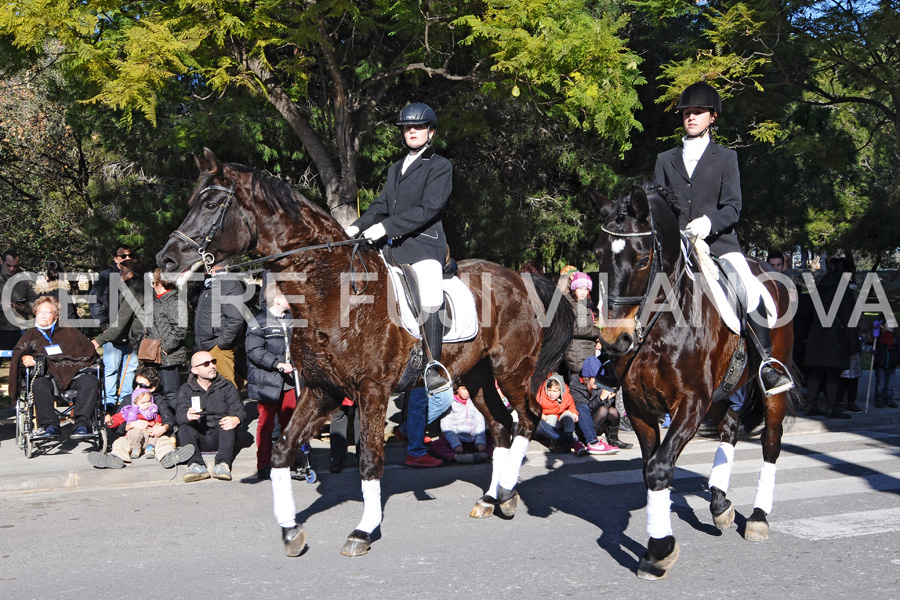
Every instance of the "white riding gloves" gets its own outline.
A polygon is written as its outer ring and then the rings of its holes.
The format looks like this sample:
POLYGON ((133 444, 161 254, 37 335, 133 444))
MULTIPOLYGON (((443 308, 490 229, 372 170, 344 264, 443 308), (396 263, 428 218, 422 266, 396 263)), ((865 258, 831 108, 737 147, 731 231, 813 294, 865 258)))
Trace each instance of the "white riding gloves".
POLYGON ((357 236, 359 232, 359 228, 358 227, 354 225, 349 225, 345 230, 345 232, 348 237, 353 238, 357 236))
POLYGON ((386 236, 386 231, 384 227, 380 222, 370 227, 363 232, 363 236, 368 240, 372 242, 377 241, 386 236))
POLYGON ((699 239, 701 240, 706 238, 711 232, 711 221, 707 216, 703 216, 689 222, 685 229, 685 234, 695 240, 699 239))

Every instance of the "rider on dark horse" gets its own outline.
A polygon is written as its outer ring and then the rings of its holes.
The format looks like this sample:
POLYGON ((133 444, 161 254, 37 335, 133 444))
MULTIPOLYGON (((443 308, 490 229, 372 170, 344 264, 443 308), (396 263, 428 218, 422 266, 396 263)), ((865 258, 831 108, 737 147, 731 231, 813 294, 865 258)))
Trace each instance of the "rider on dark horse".
POLYGON ((443 329, 440 314, 443 304, 443 266, 448 254, 448 247, 441 220, 441 216, 452 189, 452 165, 447 159, 437 155, 431 144, 436 129, 437 119, 434 110, 424 103, 411 103, 401 110, 396 124, 401 127, 403 142, 409 151, 407 156, 390 167, 386 184, 378 198, 372 203, 362 216, 345 230, 348 235, 355 238, 361 230, 363 237, 374 243, 386 237, 396 263, 410 264, 416 276, 420 301, 419 318, 431 361, 425 372, 425 386, 429 393, 438 393, 450 385, 445 369, 433 368, 433 364, 441 360, 443 329))
POLYGON ((680 225, 691 240, 704 240, 708 245, 711 253, 728 262, 738 274, 746 289, 748 297, 747 310, 750 326, 760 344, 752 344, 761 355, 762 367, 760 375, 767 396, 789 391, 793 386, 792 380, 772 367, 771 342, 766 310, 761 296, 762 284, 754 277, 741 250, 734 228, 738 221, 742 205, 739 171, 736 152, 717 144, 711 140, 710 130, 715 127, 722 111, 720 94, 711 86, 701 81, 687 87, 680 95, 676 110, 681 111, 685 133, 681 145, 658 155, 654 171, 654 183, 671 188, 675 194, 682 213, 680 225))

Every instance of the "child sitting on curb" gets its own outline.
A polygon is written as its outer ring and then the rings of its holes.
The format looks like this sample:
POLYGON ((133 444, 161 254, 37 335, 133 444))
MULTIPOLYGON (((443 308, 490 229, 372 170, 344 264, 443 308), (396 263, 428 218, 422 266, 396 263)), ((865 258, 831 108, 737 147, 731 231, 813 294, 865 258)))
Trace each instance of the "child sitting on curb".
POLYGON ((434 454, 446 462, 471 463, 479 463, 488 461, 492 452, 486 433, 486 426, 484 417, 470 400, 470 396, 466 386, 458 385, 455 391, 450 413, 443 417, 440 422, 442 434, 440 439, 432 441, 429 450, 434 454))
POLYGON ((535 431, 535 435, 547 439, 551 442, 549 447, 551 452, 568 453, 573 444, 573 436, 578 417, 573 399, 561 375, 557 373, 551 373, 544 385, 538 390, 537 400, 542 409, 541 419, 535 431))
POLYGON ((125 424, 125 436, 116 439, 109 454, 94 452, 89 453, 88 459, 95 468, 122 468, 133 460, 139 458, 143 450, 147 458, 159 458, 160 462, 164 468, 170 468, 193 455, 193 446, 175 449, 174 438, 167 435, 157 435, 155 426, 163 424, 158 407, 154 401, 150 390, 142 387, 132 391, 132 403, 123 407, 116 415, 104 417, 106 426, 113 430, 125 424))
POLYGON ((616 392, 601 375, 603 365, 597 357, 591 356, 584 361, 580 375, 573 375, 570 379, 569 386, 580 418, 578 425, 585 442, 584 452, 594 455, 616 454, 620 448, 628 448, 632 446, 618 440, 618 413, 614 406, 616 392), (610 440, 608 444, 599 436, 607 427, 610 440), (615 415, 615 426, 612 425, 611 415, 615 415))

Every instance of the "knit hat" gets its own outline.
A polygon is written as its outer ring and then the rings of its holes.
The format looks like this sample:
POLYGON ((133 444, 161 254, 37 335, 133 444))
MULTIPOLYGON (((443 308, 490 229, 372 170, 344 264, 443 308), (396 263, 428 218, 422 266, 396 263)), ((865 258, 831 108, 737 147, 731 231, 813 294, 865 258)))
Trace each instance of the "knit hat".
POLYGON ((603 368, 602 364, 598 358, 594 356, 590 356, 584 360, 581 372, 581 377, 586 378, 594 378, 597 386, 602 389, 615 393, 615 384, 602 374, 603 368))
POLYGON ((577 268, 571 265, 567 265, 560 270, 560 275, 567 275, 573 273, 577 271, 577 268))
POLYGON ((137 398, 144 393, 151 394, 151 401, 152 399, 152 394, 151 390, 144 388, 136 388, 132 393, 131 398, 132 404, 136 402, 137 398))
POLYGON ((591 278, 585 273, 578 271, 571 276, 571 280, 570 287, 573 292, 577 289, 582 287, 586 288, 591 292, 593 285, 591 278))
POLYGON ((582 377, 597 377, 602 368, 602 364, 596 356, 589 356, 584 362, 582 367, 581 374, 582 377))

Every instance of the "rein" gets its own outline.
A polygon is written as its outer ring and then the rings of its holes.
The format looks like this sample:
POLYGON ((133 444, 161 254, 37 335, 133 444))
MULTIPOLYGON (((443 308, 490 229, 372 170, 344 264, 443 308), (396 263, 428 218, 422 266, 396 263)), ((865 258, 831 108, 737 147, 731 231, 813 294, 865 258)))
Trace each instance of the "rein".
MULTIPOLYGON (((177 229, 168 237, 174 237, 196 249, 201 257, 207 275, 212 275, 212 267, 215 262, 214 255, 205 251, 215 236, 222 228, 226 214, 231 205, 235 204, 240 212, 241 219, 253 237, 249 222, 239 204, 235 203, 235 185, 230 188, 211 184, 198 193, 198 201, 205 194, 211 191, 220 191, 226 193, 226 197, 218 207, 212 223, 201 244, 177 229)), ((320 244, 306 246, 229 266, 225 268, 225 272, 233 272, 242 267, 275 261, 301 252, 326 249, 330 252, 332 248, 353 245, 350 261, 351 287, 356 295, 363 294, 368 284, 368 279, 360 291, 358 287, 354 273, 353 264, 358 255, 361 238, 337 241, 330 241, 320 244)), ((365 262, 360 259, 364 273, 368 273, 365 262)))
MULTIPOLYGON (((358 288, 353 265, 359 254, 359 248, 363 241, 362 239, 355 238, 353 239, 336 241, 301 247, 295 249, 232 265, 226 267, 224 272, 232 272, 237 270, 242 267, 280 260, 285 257, 307 251, 326 249, 330 252, 332 248, 350 245, 353 245, 350 261, 350 283, 355 295, 359 295, 365 292, 368 284, 368 279, 364 277, 365 283, 361 289, 358 288)), ((362 259, 358 259, 361 265, 364 273, 368 273, 367 267, 362 259)))

